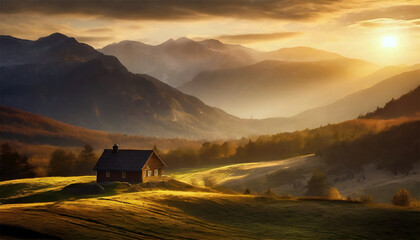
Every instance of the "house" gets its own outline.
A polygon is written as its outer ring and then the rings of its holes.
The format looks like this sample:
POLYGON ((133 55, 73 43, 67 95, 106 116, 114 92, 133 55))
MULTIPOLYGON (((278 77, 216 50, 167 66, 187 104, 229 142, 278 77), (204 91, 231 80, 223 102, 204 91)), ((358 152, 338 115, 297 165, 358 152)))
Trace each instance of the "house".
POLYGON ((167 166, 159 157, 154 150, 120 150, 116 143, 111 150, 106 148, 93 169, 97 172, 97 183, 118 181, 134 183, 138 183, 161 180, 162 176, 162 169, 167 166))

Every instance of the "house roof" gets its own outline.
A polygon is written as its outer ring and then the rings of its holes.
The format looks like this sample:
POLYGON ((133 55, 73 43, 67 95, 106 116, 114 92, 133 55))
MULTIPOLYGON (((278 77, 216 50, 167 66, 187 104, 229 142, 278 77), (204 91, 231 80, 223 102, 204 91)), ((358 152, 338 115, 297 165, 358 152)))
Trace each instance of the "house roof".
POLYGON ((128 171, 138 171, 142 169, 145 164, 152 154, 156 154, 157 158, 166 166, 165 164, 157 155, 153 150, 118 150, 115 154, 112 149, 105 149, 94 168, 94 170, 105 170, 128 171))

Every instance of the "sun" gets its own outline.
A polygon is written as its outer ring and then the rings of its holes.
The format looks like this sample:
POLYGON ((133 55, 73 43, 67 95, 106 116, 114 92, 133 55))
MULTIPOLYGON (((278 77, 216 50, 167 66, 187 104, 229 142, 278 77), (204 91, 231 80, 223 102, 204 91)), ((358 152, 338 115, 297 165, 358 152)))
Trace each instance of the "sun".
POLYGON ((397 45, 397 41, 395 37, 393 36, 384 36, 382 40, 382 44, 384 47, 391 48, 395 47, 397 45))

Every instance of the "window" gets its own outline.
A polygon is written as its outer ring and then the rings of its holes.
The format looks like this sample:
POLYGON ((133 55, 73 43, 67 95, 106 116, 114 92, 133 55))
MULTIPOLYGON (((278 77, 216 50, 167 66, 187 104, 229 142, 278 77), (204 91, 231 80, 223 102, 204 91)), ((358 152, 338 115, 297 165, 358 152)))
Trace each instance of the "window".
POLYGON ((158 169, 154 169, 154 176, 158 176, 158 169))
POLYGON ((152 176, 152 171, 150 170, 147 171, 147 175, 148 177, 152 176))
POLYGON ((122 178, 126 178, 126 172, 124 171, 122 171, 122 178))
POLYGON ((110 172, 108 171, 106 171, 106 177, 110 177, 110 172))

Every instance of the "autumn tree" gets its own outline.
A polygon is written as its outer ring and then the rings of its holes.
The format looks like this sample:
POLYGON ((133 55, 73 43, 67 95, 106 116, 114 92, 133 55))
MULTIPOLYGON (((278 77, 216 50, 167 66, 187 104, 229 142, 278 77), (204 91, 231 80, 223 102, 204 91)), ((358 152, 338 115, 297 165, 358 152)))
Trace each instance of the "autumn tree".
POLYGON ((35 175, 33 171, 33 167, 28 163, 28 157, 25 155, 20 155, 17 151, 13 150, 9 144, 5 143, 1 145, 0 152, 0 181, 6 180, 24 178, 34 177, 35 175))
POLYGON ((307 187, 308 189, 306 193, 306 196, 328 196, 329 190, 329 183, 328 185, 327 179, 325 175, 322 171, 316 171, 312 174, 314 175, 311 178, 308 182, 308 186, 307 187))
POLYGON ((75 163, 76 159, 76 155, 74 153, 70 152, 71 151, 67 152, 66 151, 61 149, 57 149, 52 153, 50 161, 48 168, 48 175, 51 176, 69 176, 73 175, 73 167, 75 163))
POLYGON ((96 155, 94 154, 92 145, 86 144, 81 152, 79 153, 78 158, 73 167, 73 173, 76 175, 85 175, 94 173, 93 169, 98 159, 96 155))

